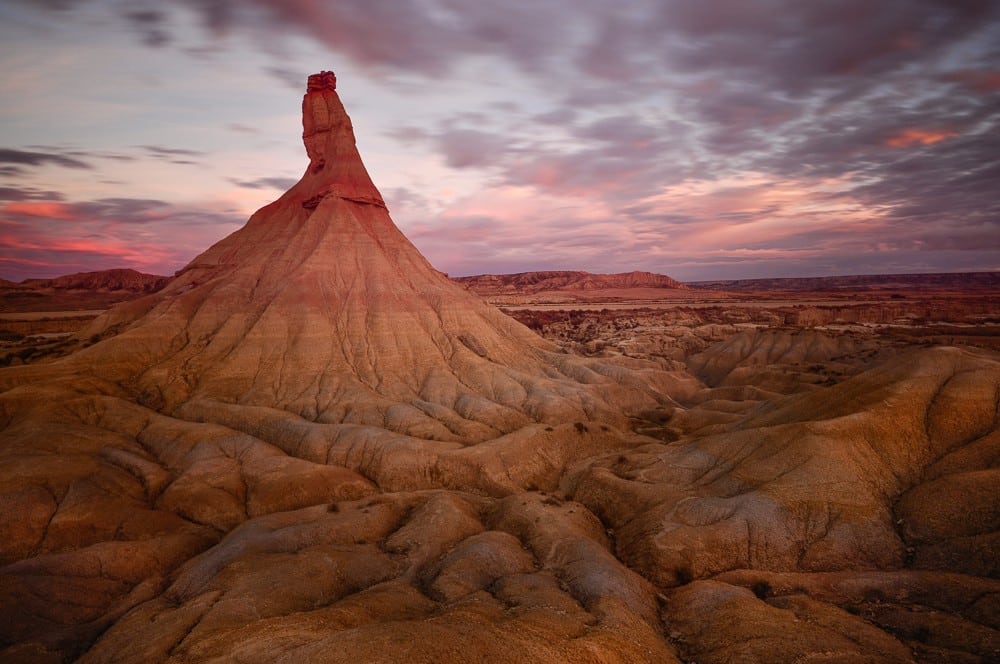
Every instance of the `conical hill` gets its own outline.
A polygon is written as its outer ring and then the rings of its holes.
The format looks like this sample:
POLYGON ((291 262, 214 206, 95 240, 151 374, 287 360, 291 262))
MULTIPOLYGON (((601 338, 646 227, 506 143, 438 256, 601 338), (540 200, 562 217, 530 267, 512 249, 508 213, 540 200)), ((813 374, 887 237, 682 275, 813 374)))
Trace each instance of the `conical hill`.
POLYGON ((550 423, 596 420, 624 427, 627 413, 652 408, 665 398, 646 388, 646 380, 663 381, 663 375, 623 372, 622 368, 572 358, 436 271, 394 224, 357 151, 352 125, 336 92, 333 73, 311 75, 303 102, 303 138, 310 162, 301 179, 279 199, 256 212, 244 226, 191 261, 164 290, 147 299, 110 311, 80 337, 117 335, 75 355, 70 362, 127 387, 140 403, 157 411, 209 419, 220 405, 253 405, 282 410, 313 422, 369 425, 423 438, 474 442, 505 434, 533 421, 550 423))

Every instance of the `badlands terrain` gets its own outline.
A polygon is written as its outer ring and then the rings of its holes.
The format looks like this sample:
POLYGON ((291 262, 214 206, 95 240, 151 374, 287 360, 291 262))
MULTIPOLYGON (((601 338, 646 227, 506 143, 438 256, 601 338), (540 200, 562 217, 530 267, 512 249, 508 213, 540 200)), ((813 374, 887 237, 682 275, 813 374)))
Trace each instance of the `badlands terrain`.
POLYGON ((994 275, 879 277, 682 284, 662 275, 561 272, 451 279, 434 269, 396 228, 362 164, 331 72, 310 76, 302 107, 308 167, 296 185, 164 283, 134 277, 119 284, 21 287, 0 321, 0 662, 991 662, 1000 660, 1000 500, 1000 287, 994 275))

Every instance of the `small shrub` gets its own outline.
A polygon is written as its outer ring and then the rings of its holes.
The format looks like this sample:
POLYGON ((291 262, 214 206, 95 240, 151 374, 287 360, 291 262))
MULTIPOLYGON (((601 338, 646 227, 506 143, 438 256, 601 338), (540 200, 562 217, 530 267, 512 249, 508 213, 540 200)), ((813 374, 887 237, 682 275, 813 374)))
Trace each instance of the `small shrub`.
POLYGON ((581 434, 589 431, 586 425, 581 422, 575 422, 574 425, 575 429, 581 434))
POLYGON ((863 598, 866 603, 880 603, 885 601, 886 597, 880 588, 867 588, 863 594, 863 598))
POLYGON ((693 581, 694 577, 690 567, 679 567, 674 570, 674 576, 678 585, 685 585, 693 581))
POLYGON ((751 584, 750 588, 757 598, 764 600, 771 595, 773 589, 769 582, 765 580, 757 580, 751 584))

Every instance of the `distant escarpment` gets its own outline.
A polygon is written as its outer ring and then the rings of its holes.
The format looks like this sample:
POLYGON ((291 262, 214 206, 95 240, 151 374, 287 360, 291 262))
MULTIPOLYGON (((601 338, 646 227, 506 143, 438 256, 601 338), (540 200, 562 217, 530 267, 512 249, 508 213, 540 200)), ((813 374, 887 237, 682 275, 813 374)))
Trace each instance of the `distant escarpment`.
POLYGON ((688 287, 669 276, 641 271, 611 274, 594 274, 584 271, 533 271, 518 273, 493 275, 489 274, 454 278, 458 282, 479 295, 520 294, 533 294, 546 291, 590 291, 614 289, 646 289, 650 288, 663 289, 683 289, 688 287))
POLYGON ((169 282, 170 277, 156 275, 144 273, 131 269, 108 269, 110 270, 76 273, 50 279, 29 279, 21 282, 19 286, 36 289, 73 290, 110 291, 127 291, 137 293, 151 293, 161 289, 169 282))
POLYGON ((68 309, 100 309, 161 290, 170 282, 170 277, 143 273, 132 269, 110 269, 100 271, 76 273, 48 279, 27 279, 18 283, 0 279, 0 311, 56 311, 68 309))
POLYGON ((880 275, 852 275, 815 277, 768 278, 700 281, 686 282, 689 287, 701 289, 738 291, 817 291, 867 289, 910 289, 914 288, 935 289, 953 289, 968 290, 980 288, 993 289, 1000 287, 1000 272, 963 272, 953 273, 892 274, 880 275))

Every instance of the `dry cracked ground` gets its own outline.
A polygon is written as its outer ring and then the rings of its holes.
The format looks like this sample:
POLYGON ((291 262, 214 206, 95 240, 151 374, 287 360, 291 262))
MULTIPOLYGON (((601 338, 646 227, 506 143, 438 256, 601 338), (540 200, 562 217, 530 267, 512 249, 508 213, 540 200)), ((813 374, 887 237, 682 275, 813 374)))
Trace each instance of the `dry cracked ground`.
POLYGON ((396 229, 363 168, 330 74, 312 77, 302 108, 310 166, 296 187, 192 262, 164 290, 107 311, 55 353, 0 370, 0 659, 6 662, 988 662, 1000 659, 1000 501, 1000 353, 978 344, 942 345, 820 326, 730 325, 701 319, 652 330, 635 317, 532 332, 436 272, 396 229))

